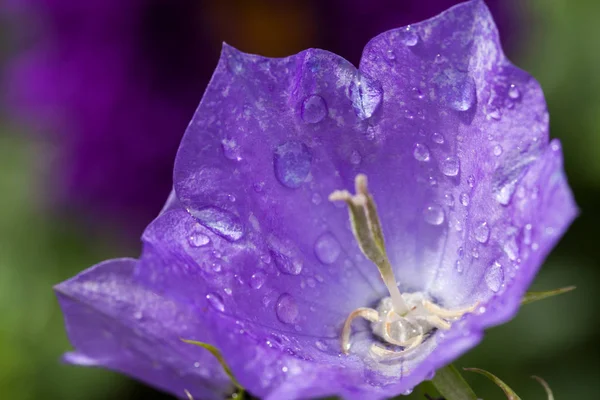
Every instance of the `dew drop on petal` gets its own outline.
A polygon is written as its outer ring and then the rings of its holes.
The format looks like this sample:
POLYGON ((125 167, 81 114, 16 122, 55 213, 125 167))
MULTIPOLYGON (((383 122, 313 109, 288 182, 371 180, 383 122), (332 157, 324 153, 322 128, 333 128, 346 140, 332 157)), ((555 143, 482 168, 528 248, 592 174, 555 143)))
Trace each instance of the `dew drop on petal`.
POLYGON ((510 235, 512 236, 507 237, 504 242, 502 246, 503 250, 511 261, 516 261, 519 256, 519 248, 514 235, 510 235))
POLYGON ((424 218, 427 223, 433 225, 441 225, 444 221, 445 216, 442 208, 436 205, 429 205, 424 211, 424 218))
POLYGON ((509 97, 514 100, 518 99, 520 96, 521 95, 519 89, 513 84, 511 84, 508 93, 509 97))
POLYGON ((288 324, 293 324, 296 320, 298 316, 298 306, 295 299, 288 293, 283 293, 278 299, 276 303, 276 314, 278 319, 282 322, 288 324))
POLYGON ((286 187, 294 189, 300 187, 306 180, 310 172, 312 160, 312 154, 306 145, 301 142, 292 140, 278 146, 274 153, 274 165, 276 177, 280 183, 286 187))
POLYGON ((380 105, 383 95, 383 90, 379 82, 359 72, 356 75, 350 84, 349 89, 349 95, 356 115, 363 120, 370 118, 375 112, 380 105))
POLYGON ((404 30, 403 32, 402 41, 406 46, 411 47, 415 46, 418 42, 419 38, 418 35, 411 26, 407 26, 404 30))
POLYGON ((319 237, 315 243, 314 248, 315 253, 318 259, 324 264, 331 264, 335 262, 339 256, 341 251, 341 247, 337 239, 333 235, 329 233, 325 233, 319 237))
POLYGON ((205 235, 198 230, 194 230, 190 235, 188 238, 188 243, 191 247, 195 247, 195 248, 203 246, 209 243, 210 242, 210 238, 206 235, 205 235))
POLYGON ((467 182, 469 186, 469 187, 473 188, 475 184, 475 177, 472 175, 470 175, 467 180, 467 182))
POLYGON ((455 264, 456 270, 458 273, 462 273, 464 269, 463 261, 459 259, 460 260, 457 260, 455 264))
POLYGON ((362 158, 359 152, 355 150, 353 150, 350 156, 350 162, 355 165, 361 164, 362 158))
POLYGON ((234 139, 223 139, 221 142, 224 155, 227 159, 239 161, 241 160, 241 150, 239 146, 234 139))
POLYGON ((460 202, 464 207, 468 206, 470 201, 469 196, 467 193, 461 193, 460 198, 460 202))
POLYGON ((251 276, 249 283, 252 289, 260 289, 264 284, 266 280, 266 276, 264 272, 260 271, 258 271, 251 276))
POLYGON ((413 154, 415 159, 419 161, 425 162, 429 161, 430 157, 429 149, 426 145, 419 143, 415 143, 413 150, 413 154))
POLYGON ((431 138, 434 143, 438 144, 442 144, 446 141, 445 140, 442 134, 436 132, 432 134, 431 138))
POLYGON ((498 292, 500 289, 504 281, 504 269, 501 264, 496 260, 489 268, 486 273, 485 277, 485 281, 489 289, 494 292, 498 292))
POLYGON ((325 101, 321 96, 317 95, 309 95, 303 102, 301 112, 301 116, 304 122, 309 123, 318 123, 324 119, 328 112, 327 105, 325 101))
POLYGON ((197 221, 210 230, 220 236, 230 241, 236 241, 242 238, 244 234, 244 230, 240 220, 237 216, 228 211, 215 207, 207 207, 200 209, 189 209, 187 210, 197 221))
POLYGON ((449 156, 440 162, 439 168, 442 173, 447 176, 452 177, 457 175, 460 169, 460 164, 459 159, 455 156, 449 156))
POLYGON ((526 156, 517 156, 507 160, 506 162, 495 170, 492 179, 492 189, 494 196, 499 203, 503 205, 508 205, 512 198, 519 180, 524 176, 530 164, 531 164, 538 158, 534 155, 530 155, 526 156))
POLYGON ((454 109, 458 111, 467 111, 472 108, 476 101, 476 88, 474 80, 471 76, 467 76, 463 79, 462 84, 457 84, 452 87, 453 92, 450 98, 450 106, 454 109))
POLYGON ((206 298, 212 307, 221 312, 224 312, 225 308, 223 300, 221 296, 215 293, 210 293, 206 295, 206 298))
POLYGON ((487 224, 487 222, 480 222, 474 229, 474 235, 476 240, 481 243, 485 243, 489 240, 490 230, 487 224))
POLYGON ((450 193, 446 193, 445 195, 444 193, 444 200, 445 204, 449 207, 453 207, 455 202, 454 196, 450 193))
POLYGON ((290 241, 276 239, 275 237, 271 237, 267 240, 269 241, 270 253, 279 270, 284 273, 290 275, 296 275, 300 274, 303 268, 303 262, 299 255, 299 251, 290 241))
POLYGON ((503 150, 502 146, 500 145, 495 145, 493 149, 493 154, 498 157, 499 156, 502 154, 503 150))

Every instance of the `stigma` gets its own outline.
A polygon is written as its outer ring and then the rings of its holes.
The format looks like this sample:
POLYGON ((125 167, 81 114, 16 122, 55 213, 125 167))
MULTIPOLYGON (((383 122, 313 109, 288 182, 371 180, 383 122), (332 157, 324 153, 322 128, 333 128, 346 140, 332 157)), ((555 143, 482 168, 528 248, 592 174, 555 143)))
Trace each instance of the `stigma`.
POLYGON ((353 233, 363 254, 377 267, 390 295, 382 299, 376 308, 362 307, 351 312, 343 325, 341 336, 341 346, 344 353, 349 354, 351 347, 351 335, 352 323, 357 317, 370 321, 373 334, 380 339, 380 343, 374 342, 369 350, 377 356, 388 359, 399 358, 416 349, 436 330, 448 330, 454 321, 475 310, 477 305, 456 309, 446 309, 438 305, 423 292, 401 293, 394 275, 392 266, 387 255, 381 225, 373 198, 368 191, 367 176, 360 174, 355 177, 355 195, 345 190, 334 191, 329 197, 329 201, 345 201, 348 207, 353 233))

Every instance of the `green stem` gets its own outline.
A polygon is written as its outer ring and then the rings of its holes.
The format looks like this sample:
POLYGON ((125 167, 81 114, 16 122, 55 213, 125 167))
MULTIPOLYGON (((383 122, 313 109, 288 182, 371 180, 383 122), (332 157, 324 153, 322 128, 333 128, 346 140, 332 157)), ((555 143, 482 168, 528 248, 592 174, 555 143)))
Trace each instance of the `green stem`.
POLYGON ((433 384, 440 394, 447 400, 476 400, 478 399, 474 392, 456 368, 452 365, 447 366, 438 370, 432 381, 433 384))

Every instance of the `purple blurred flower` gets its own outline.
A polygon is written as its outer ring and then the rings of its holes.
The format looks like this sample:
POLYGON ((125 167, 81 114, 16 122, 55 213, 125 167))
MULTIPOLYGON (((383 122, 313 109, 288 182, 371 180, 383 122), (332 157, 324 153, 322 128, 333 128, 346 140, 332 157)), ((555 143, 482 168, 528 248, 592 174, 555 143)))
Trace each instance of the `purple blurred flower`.
MULTIPOLYGON (((218 49, 223 38, 216 30, 230 21, 214 22, 209 15, 214 12, 205 2, 194 0, 167 1, 161 0, 93 1, 89 2, 30 0, 12 4, 12 9, 21 9, 40 25, 32 47, 15 61, 8 76, 10 100, 14 114, 48 135, 58 151, 49 181, 58 204, 83 210, 84 214, 105 217, 131 228, 134 233, 156 215, 172 184, 172 164, 181 135, 195 108, 218 56, 218 49)), ((351 7, 333 2, 302 3, 302 7, 310 9, 302 26, 312 26, 311 15, 320 21, 316 39, 310 46, 326 48, 356 63, 368 39, 385 30, 430 17, 458 0, 424 0, 396 1, 363 1, 351 7)), ((503 21, 515 21, 505 17, 513 2, 489 1, 503 21)), ((268 15, 257 25, 269 27, 270 19, 268 15)), ((505 24, 505 32, 512 32, 512 26, 505 24)), ((241 40, 239 32, 232 40, 241 40)))
POLYGON ((560 143, 548 139, 548 116, 542 90, 533 78, 513 65, 504 57, 492 17, 482 1, 477 0, 456 7, 431 20, 380 34, 366 45, 359 69, 334 53, 311 49, 281 60, 248 55, 226 45, 210 84, 183 138, 174 167, 174 190, 160 216, 149 225, 143 236, 144 247, 140 261, 108 261, 56 287, 76 352, 67 359, 74 363, 100 365, 120 370, 180 396, 185 388, 199 398, 206 393, 193 385, 205 378, 193 366, 214 365, 177 338, 207 342, 220 349, 237 379, 253 394, 266 399, 297 399, 337 394, 350 399, 377 399, 406 392, 481 341, 484 329, 512 319, 526 290, 546 256, 578 212, 563 172, 560 143), (359 248, 348 223, 347 211, 326 199, 337 190, 351 188, 359 174, 367 174, 387 245, 382 257, 372 211, 364 214, 364 204, 370 204, 365 182, 357 178, 357 197, 339 191, 332 197, 347 200, 369 223, 356 222, 353 231, 370 236, 359 248), (356 311, 372 323, 356 320, 349 336, 349 355, 341 354, 340 342, 346 319, 356 311), (393 313, 400 302, 408 303, 410 311, 393 313), (394 298, 395 283, 387 271, 399 281, 400 298, 394 298))

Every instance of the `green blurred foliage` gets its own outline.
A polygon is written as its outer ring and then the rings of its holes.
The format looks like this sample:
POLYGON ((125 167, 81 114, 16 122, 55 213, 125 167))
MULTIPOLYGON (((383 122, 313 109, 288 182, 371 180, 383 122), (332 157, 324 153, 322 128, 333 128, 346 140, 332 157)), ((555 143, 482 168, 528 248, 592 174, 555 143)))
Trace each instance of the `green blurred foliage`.
MULTIPOLYGON (((525 306, 513 321, 488 331, 481 345, 458 361, 458 367, 478 367, 492 372, 514 389, 524 399, 546 399, 543 387, 529 377, 534 374, 544 378, 552 388, 557 399, 591 399, 600 396, 600 361, 596 355, 599 350, 600 324, 594 313, 600 306, 600 267, 596 231, 600 222, 600 75, 597 71, 600 61, 600 0, 523 0, 522 7, 529 10, 528 37, 514 61, 537 78, 544 88, 551 114, 551 135, 562 139, 567 171, 582 213, 546 263, 531 290, 546 290, 571 285, 579 287, 574 292, 525 306)), ((0 391, 2 398, 14 400, 51 399, 160 398, 150 390, 139 392, 128 379, 107 371, 66 366, 58 362, 62 353, 70 349, 57 303, 51 290, 52 285, 103 259, 115 256, 136 255, 138 249, 122 246, 109 232, 93 233, 75 220, 53 214, 40 196, 44 150, 21 130, 4 126, 0 131, 0 391)), ((465 372, 465 376, 480 397, 486 399, 503 399, 502 391, 488 380, 476 374, 465 372)), ((424 400, 424 393, 435 393, 426 383, 407 398, 424 400)))

